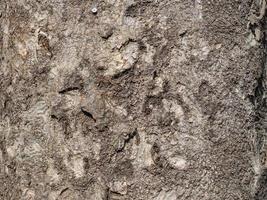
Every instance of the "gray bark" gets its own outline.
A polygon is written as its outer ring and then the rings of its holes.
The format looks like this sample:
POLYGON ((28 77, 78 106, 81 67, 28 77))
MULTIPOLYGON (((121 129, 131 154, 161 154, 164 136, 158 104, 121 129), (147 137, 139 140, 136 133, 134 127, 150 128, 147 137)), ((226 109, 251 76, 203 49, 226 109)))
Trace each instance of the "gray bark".
POLYGON ((209 0, 102 0, 98 1, 84 0, 0 0, 1 19, 0 42, 1 49, 0 88, 0 199, 97 200, 177 200, 237 200, 266 199, 265 142, 265 51, 265 0, 258 1, 244 0, 240 1, 226 0, 221 1, 209 0))

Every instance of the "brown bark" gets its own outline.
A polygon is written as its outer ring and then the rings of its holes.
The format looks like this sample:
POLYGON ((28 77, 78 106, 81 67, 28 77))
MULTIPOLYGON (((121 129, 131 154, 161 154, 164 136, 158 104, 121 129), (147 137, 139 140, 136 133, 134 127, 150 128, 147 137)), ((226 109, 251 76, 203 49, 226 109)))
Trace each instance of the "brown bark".
POLYGON ((67 199, 110 200, 114 199, 193 200, 237 200, 265 199, 265 144, 265 39, 264 35, 265 23, 265 0, 252 2, 248 0, 239 1, 169 0, 102 0, 98 1, 72 0, 67 1, 47 0, 42 1, 28 0, 2 0, 0 4, 1 17, 0 46, 1 44, 0 95, 1 128, 0 133, 0 199, 67 199))

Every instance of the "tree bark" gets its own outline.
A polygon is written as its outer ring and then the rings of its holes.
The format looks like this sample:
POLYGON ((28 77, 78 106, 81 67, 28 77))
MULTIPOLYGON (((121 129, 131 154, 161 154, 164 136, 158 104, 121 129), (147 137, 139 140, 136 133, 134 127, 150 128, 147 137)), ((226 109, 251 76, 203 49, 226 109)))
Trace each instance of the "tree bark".
POLYGON ((24 200, 28 199, 71 200, 146 200, 237 200, 266 199, 265 140, 266 135, 265 114, 266 110, 265 95, 266 68, 265 15, 265 1, 237 0, 210 1, 198 0, 98 0, 70 0, 66 1, 50 0, 37 1, 33 0, 1 0, 0 5, 1 26, 0 37, 1 54, 0 85, 0 111, 1 115, 0 138, 0 199, 24 200))

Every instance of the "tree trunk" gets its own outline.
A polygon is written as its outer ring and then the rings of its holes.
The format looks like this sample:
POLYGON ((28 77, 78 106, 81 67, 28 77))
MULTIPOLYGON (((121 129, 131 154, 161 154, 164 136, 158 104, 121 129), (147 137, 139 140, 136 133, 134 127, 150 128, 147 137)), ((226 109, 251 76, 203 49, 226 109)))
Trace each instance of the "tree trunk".
POLYGON ((1 59, 0 78, 0 199, 9 200, 163 200, 265 200, 267 173, 265 169, 265 143, 267 135, 266 131, 265 74, 266 47, 265 42, 265 0, 208 0, 70 0, 66 1, 52 0, 0 0, 1 27, 0 32, 1 59))

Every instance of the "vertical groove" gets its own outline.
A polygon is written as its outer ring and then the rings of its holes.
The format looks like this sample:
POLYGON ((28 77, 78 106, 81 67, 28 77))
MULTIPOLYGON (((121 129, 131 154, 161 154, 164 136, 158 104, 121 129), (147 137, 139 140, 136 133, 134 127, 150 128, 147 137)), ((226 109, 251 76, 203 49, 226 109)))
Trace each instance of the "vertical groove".
MULTIPOLYGON (((255 121, 256 135, 254 139, 254 143, 255 159, 258 170, 255 175, 256 175, 255 179, 254 198, 256 200, 267 200, 267 131, 266 133, 267 127, 267 113, 266 90, 266 78, 267 56, 266 52, 267 48, 266 33, 265 34, 266 26, 266 15, 264 10, 264 16, 260 16, 263 18, 259 21, 259 25, 263 35, 261 42, 261 45, 263 49, 264 55, 262 61, 262 65, 261 74, 257 81, 257 85, 252 102, 254 106, 255 112, 255 121)), ((265 5, 264 8, 261 8, 261 15, 263 10, 266 9, 265 5)))

